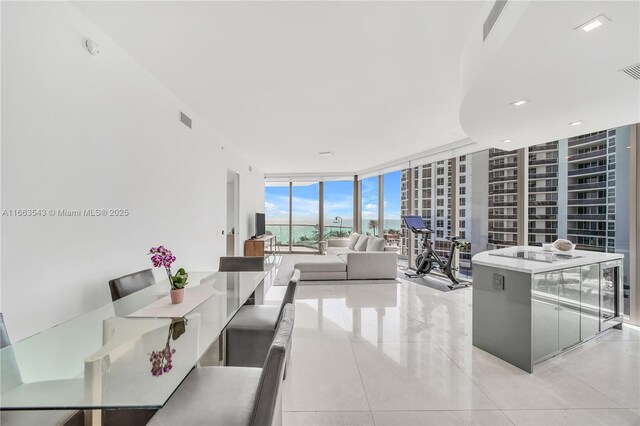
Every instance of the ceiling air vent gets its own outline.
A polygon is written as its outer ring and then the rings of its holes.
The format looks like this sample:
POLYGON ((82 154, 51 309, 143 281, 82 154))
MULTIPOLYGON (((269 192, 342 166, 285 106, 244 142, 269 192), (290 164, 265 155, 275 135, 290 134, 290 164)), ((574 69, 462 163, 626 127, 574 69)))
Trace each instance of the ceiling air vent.
POLYGON ((640 80, 640 63, 633 65, 627 67, 620 70, 619 71, 623 72, 632 78, 636 80, 640 80))
POLYGON ((484 42, 487 38, 498 19, 501 13, 509 0, 497 0, 494 4, 490 11, 488 16, 483 25, 483 40, 484 42))
POLYGON ((192 121, 187 115, 182 112, 180 112, 180 121, 186 126, 191 129, 192 127, 192 121))

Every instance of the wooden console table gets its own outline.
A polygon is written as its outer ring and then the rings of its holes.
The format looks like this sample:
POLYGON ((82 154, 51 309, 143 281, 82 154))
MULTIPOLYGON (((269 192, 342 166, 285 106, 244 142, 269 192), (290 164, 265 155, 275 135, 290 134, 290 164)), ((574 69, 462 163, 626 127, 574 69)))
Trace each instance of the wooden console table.
POLYGON ((244 256, 265 256, 265 252, 267 256, 269 256, 274 254, 275 235, 265 235, 252 239, 245 240, 244 247, 244 256), (264 250, 268 246, 269 250, 264 250))

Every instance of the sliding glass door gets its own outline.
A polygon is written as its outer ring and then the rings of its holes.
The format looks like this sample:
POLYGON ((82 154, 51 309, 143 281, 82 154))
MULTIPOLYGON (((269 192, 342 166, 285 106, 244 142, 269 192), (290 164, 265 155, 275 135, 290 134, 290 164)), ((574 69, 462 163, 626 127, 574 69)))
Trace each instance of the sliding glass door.
POLYGON ((325 240, 333 238, 345 238, 350 234, 353 229, 353 181, 328 181, 324 183, 324 236, 325 240))
POLYGON ((290 232, 289 219, 290 213, 289 209, 290 203, 290 184, 287 182, 283 183, 277 182, 267 183, 265 189, 265 213, 266 231, 272 233, 276 238, 276 243, 280 251, 289 251, 290 232))
POLYGON ((379 199, 379 176, 374 176, 361 181, 361 216, 362 232, 371 235, 379 235, 380 230, 379 223, 378 209, 379 199))
POLYGON ((319 183, 292 183, 292 218, 291 227, 292 243, 291 250, 298 252, 317 252, 320 238, 319 229, 319 183))

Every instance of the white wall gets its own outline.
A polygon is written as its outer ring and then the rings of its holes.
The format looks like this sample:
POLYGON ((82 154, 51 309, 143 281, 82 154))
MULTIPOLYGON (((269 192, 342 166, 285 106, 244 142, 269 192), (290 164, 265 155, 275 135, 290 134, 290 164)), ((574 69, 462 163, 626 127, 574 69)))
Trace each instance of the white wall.
POLYGON ((130 210, 129 217, 2 217, 1 304, 12 340, 17 340, 110 302, 107 280, 151 266, 146 252, 152 245, 165 244, 177 257, 177 265, 192 270, 217 270, 218 257, 225 254, 225 237, 220 233, 226 226, 226 173, 228 168, 240 173, 240 240, 252 234, 254 212, 264 210, 264 182, 262 172, 249 170, 249 164, 225 140, 146 71, 68 2, 2 2, 2 60, 1 209, 47 209, 120 208, 130 210), (84 48, 85 38, 96 39, 102 48, 102 55, 92 58, 84 48), (192 131, 179 122, 180 109, 193 118, 192 131))

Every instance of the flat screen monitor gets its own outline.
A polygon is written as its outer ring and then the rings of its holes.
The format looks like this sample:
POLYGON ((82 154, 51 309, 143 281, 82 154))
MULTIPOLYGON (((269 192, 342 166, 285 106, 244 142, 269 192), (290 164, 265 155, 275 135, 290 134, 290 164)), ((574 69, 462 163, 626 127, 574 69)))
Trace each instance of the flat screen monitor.
POLYGON ((264 235, 266 231, 265 226, 265 214, 263 213, 256 213, 255 226, 255 234, 256 236, 260 236, 264 235))
POLYGON ((409 229, 427 229, 427 226, 422 217, 418 216, 402 216, 402 218, 409 229))

